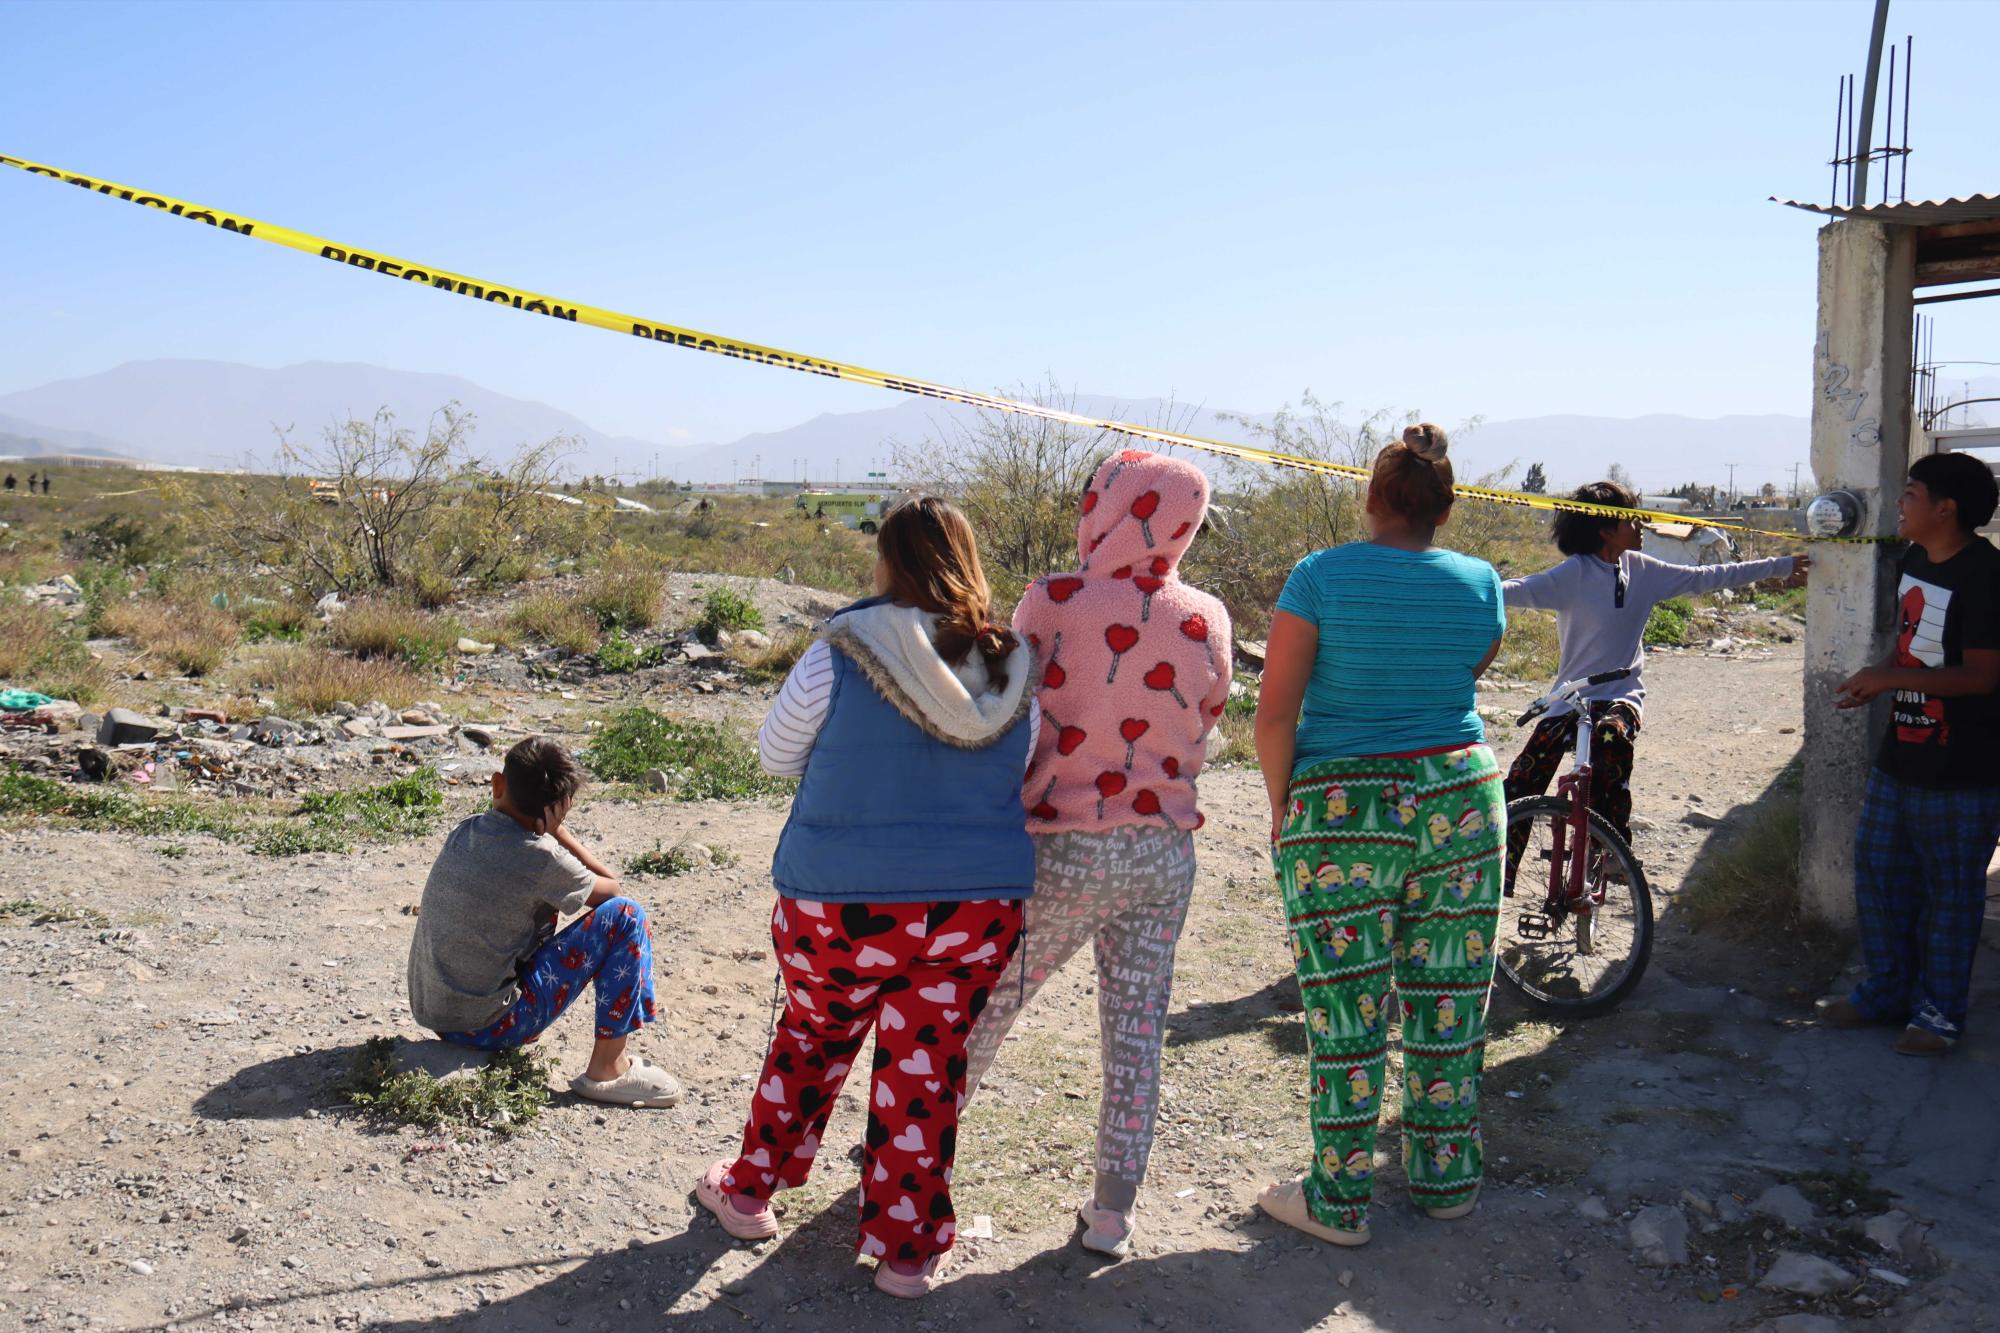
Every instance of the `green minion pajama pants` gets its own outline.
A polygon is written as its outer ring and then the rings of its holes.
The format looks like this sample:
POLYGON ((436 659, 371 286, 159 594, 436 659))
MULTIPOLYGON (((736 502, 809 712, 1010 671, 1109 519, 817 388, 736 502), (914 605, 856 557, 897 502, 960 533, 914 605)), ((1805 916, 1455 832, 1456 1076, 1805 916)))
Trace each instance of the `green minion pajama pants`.
POLYGON ((1486 745, 1415 757, 1336 759, 1305 768, 1291 781, 1287 816, 1275 854, 1308 1026, 1314 1159, 1305 1192, 1313 1216, 1324 1225, 1353 1231, 1366 1227, 1389 1027, 1400 995, 1405 1079, 1401 1094, 1405 1169, 1413 1200, 1423 1208, 1446 1208, 1471 1200, 1482 1178, 1482 1149, 1478 1110, 1505 823, 1503 776, 1486 745))

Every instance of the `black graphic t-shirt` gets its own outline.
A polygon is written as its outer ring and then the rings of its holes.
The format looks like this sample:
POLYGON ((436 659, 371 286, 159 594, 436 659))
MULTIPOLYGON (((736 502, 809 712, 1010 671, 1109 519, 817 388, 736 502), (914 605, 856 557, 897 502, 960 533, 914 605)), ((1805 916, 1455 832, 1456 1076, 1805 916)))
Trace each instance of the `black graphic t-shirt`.
MULTIPOLYGON (((1921 548, 1911 547, 1904 559, 1897 593, 1895 665, 1906 670, 1961 666, 1965 651, 2000 650, 2000 552, 1983 538, 1975 537, 1963 550, 1942 563, 1933 563, 1921 548)), ((2000 770, 1994 763, 1996 743, 2000 743, 2000 695, 1936 698, 1922 691, 1900 690, 1893 692, 1890 725, 1877 756, 1876 767, 1901 780, 1926 787, 1967 787, 2000 785, 2000 770)))

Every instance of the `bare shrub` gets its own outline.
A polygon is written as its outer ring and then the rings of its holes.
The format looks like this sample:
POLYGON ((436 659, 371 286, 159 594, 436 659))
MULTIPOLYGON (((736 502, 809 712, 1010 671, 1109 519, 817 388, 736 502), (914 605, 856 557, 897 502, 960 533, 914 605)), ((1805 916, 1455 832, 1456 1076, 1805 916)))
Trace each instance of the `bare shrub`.
POLYGON ((474 453, 470 440, 474 418, 453 405, 434 413, 422 437, 398 424, 389 410, 329 428, 316 446, 281 436, 276 489, 240 487, 229 512, 236 552, 279 565, 301 586, 350 593, 373 587, 406 589, 432 606, 450 600, 461 582, 490 583, 505 570, 517 575, 541 561, 580 554, 597 544, 609 516, 602 506, 565 504, 553 498, 562 459, 574 445, 562 437, 522 448, 502 467, 474 453))
MULTIPOLYGON (((1011 597, 1040 574, 1074 566, 1079 499, 1100 460, 1127 439, 1104 430, 1007 412, 979 411, 969 423, 950 418, 938 424, 930 437, 915 446, 895 445, 892 452, 896 467, 916 489, 950 497, 965 511, 979 536, 982 559, 1001 596, 1011 597)), ((1051 380, 1034 386, 1018 386, 1005 396, 1074 413, 1075 395, 1051 380)))

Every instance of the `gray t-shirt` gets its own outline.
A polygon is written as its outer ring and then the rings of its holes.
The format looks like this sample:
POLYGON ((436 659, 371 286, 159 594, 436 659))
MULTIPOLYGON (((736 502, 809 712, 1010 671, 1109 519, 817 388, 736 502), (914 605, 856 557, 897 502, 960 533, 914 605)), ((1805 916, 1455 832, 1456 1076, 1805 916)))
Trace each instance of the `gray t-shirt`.
POLYGON ((558 916, 581 911, 597 878, 551 836, 533 834, 502 813, 490 810, 459 823, 449 834, 428 876, 409 956, 407 979, 412 1014, 419 1025, 439 1033, 476 1031, 498 1020, 518 997, 517 967, 553 933, 558 916))

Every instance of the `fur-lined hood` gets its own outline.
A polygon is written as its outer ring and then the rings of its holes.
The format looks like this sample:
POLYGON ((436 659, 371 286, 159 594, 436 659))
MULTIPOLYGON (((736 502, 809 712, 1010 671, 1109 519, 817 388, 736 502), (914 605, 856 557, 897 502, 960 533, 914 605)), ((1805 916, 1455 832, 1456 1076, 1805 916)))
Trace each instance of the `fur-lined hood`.
POLYGON ((937 615, 884 601, 868 601, 838 615, 823 633, 827 643, 853 662, 896 710, 935 739, 963 749, 987 749, 1027 716, 1040 679, 1033 653, 1025 643, 1018 644, 1004 663, 1005 689, 995 690, 981 655, 975 650, 957 668, 944 663, 935 647, 937 615))

